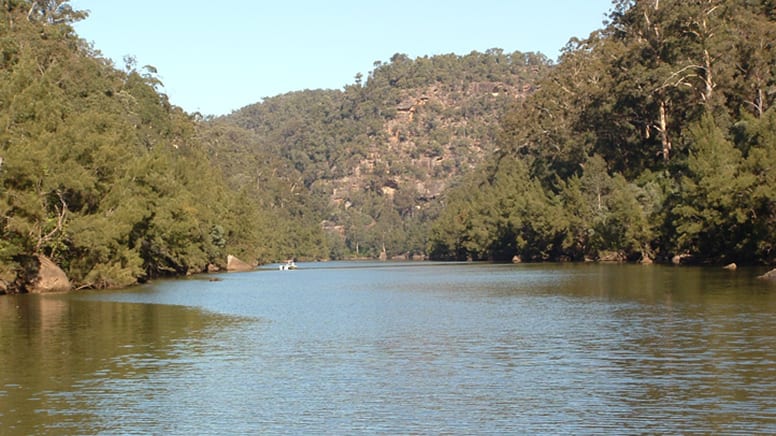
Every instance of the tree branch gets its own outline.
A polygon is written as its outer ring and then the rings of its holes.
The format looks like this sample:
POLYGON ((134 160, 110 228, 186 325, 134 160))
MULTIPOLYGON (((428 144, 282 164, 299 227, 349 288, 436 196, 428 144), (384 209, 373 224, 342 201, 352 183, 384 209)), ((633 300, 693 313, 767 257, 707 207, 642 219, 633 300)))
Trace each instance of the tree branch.
POLYGON ((45 235, 39 236, 36 246, 35 251, 39 253, 43 244, 50 241, 57 233, 61 232, 64 227, 67 211, 68 213, 68 208, 61 192, 58 189, 56 193, 59 199, 61 204, 61 208, 55 205, 54 207, 57 213, 57 222, 54 228, 50 232, 45 235))

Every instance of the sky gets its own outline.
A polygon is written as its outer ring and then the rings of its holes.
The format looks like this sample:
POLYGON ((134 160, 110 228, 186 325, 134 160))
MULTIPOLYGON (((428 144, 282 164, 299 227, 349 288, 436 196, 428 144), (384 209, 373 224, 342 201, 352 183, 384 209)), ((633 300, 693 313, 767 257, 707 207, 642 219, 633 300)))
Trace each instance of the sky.
POLYGON ((444 0, 327 0, 236 0, 220 2, 199 0, 134 0, 130 2, 111 0, 70 0, 74 9, 90 11, 90 17, 75 25, 76 32, 122 69, 125 55, 135 56, 138 66, 153 65, 171 102, 190 113, 199 112, 204 115, 222 115, 279 94, 307 89, 339 89, 354 83, 357 72, 367 77, 377 61, 388 62, 395 53, 403 53, 412 58, 452 53, 459 55, 498 47, 506 52, 541 52, 554 61, 571 37, 583 38, 601 27, 611 6, 611 0, 444 0))

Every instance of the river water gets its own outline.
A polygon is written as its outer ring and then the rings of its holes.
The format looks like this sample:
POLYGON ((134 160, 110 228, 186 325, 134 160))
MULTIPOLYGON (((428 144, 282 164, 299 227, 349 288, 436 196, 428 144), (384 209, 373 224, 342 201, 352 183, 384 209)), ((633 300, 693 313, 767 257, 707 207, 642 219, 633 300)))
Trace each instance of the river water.
POLYGON ((0 297, 0 434, 530 434, 655 433, 776 434, 776 285, 755 279, 762 270, 588 264, 528 265, 333 262, 301 265, 297 271, 261 270, 162 282, 121 291, 0 297))

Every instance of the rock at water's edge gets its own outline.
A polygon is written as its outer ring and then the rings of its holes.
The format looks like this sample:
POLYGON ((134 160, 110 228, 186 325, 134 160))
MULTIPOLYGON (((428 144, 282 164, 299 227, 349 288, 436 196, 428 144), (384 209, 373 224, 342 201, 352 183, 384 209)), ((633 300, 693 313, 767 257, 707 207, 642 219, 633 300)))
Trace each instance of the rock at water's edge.
POLYGON ((231 255, 227 255, 227 265, 226 269, 230 272, 242 272, 254 270, 254 266, 247 263, 231 255))
POLYGON ((29 293, 40 293, 63 292, 69 291, 73 288, 71 283, 62 269, 58 267, 55 263, 43 255, 37 256, 39 267, 37 276, 28 289, 29 293))
POLYGON ((773 269, 760 276, 758 276, 759 279, 776 280, 776 269, 773 269))

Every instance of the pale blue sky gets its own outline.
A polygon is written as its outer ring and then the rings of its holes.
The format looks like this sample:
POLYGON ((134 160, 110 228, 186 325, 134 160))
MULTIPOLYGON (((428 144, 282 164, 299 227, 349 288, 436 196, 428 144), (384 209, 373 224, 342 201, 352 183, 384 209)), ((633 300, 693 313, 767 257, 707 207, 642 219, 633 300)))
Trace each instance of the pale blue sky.
POLYGON ((585 37, 600 27, 611 7, 611 0, 480 0, 476 1, 376 0, 331 0, 327 1, 281 0, 271 2, 256 0, 211 1, 137 0, 126 2, 111 0, 71 0, 73 8, 90 10, 91 17, 75 26, 78 33, 122 68, 124 55, 134 55, 140 66, 150 64, 157 68, 171 102, 190 112, 221 115, 268 97, 296 90, 325 88, 338 89, 354 82, 354 76, 360 72, 366 77, 376 60, 387 62, 394 53, 404 53, 412 57, 450 53, 462 55, 475 50, 482 52, 490 48, 500 48, 506 51, 541 52, 554 60, 570 37, 585 37))

